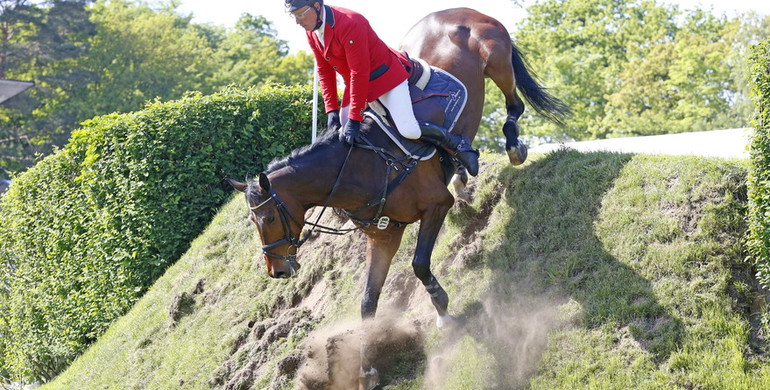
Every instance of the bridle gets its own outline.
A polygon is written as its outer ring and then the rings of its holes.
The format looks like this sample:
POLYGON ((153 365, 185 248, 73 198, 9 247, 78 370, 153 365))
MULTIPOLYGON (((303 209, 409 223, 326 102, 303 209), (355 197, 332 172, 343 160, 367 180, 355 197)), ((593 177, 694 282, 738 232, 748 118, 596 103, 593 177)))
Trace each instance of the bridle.
POLYGON ((256 206, 249 206, 250 210, 255 212, 260 208, 267 204, 271 201, 275 202, 278 213, 284 232, 284 237, 272 243, 268 244, 262 246, 262 251, 264 255, 275 258, 284 260, 288 262, 292 270, 297 269, 296 253, 290 254, 288 248, 286 256, 276 254, 270 251, 274 248, 287 243, 290 244, 289 248, 294 247, 297 249, 308 239, 312 231, 308 232, 302 239, 295 235, 290 222, 293 222, 299 226, 302 226, 291 212, 286 206, 284 202, 280 200, 274 190, 270 188, 269 192, 271 196, 256 206))
POLYGON ((360 228, 346 229, 338 229, 328 227, 318 224, 323 214, 330 202, 339 185, 344 169, 349 159, 352 149, 351 147, 342 165, 336 181, 318 218, 315 223, 311 222, 305 222, 314 227, 303 236, 300 240, 299 234, 295 235, 290 222, 293 222, 299 226, 301 234, 302 225, 278 196, 272 187, 269 191, 270 196, 258 205, 254 206, 249 205, 250 210, 254 212, 265 205, 272 201, 275 202, 276 206, 284 232, 284 237, 272 243, 263 245, 262 252, 266 256, 284 260, 288 262, 293 273, 297 268, 296 254, 299 248, 317 229, 321 232, 330 234, 341 235, 360 228), (287 249, 286 256, 275 254, 271 250, 286 243, 291 244, 287 249), (289 254, 291 247, 296 249, 294 254, 289 254))

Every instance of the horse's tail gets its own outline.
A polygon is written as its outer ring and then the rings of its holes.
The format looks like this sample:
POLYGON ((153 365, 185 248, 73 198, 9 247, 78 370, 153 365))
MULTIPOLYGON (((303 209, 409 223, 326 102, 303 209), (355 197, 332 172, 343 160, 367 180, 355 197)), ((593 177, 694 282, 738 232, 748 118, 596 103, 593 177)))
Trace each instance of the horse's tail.
POLYGON ((564 127, 564 119, 571 114, 571 110, 569 106, 559 99, 547 92, 545 88, 540 85, 537 80, 537 75, 530 68, 530 64, 512 41, 512 63, 517 87, 527 102, 531 104, 537 112, 560 127, 564 127))

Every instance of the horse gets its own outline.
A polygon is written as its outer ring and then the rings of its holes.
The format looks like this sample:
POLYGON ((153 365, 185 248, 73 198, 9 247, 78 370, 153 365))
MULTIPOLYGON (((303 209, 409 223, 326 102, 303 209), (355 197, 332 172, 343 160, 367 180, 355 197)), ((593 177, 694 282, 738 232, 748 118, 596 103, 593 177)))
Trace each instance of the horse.
MULTIPOLYGON (((416 23, 401 40, 399 49, 424 60, 431 65, 445 70, 457 77, 465 86, 470 97, 455 127, 455 133, 464 135, 473 141, 478 130, 484 105, 485 78, 491 78, 504 95, 507 115, 502 131, 506 138, 506 151, 512 166, 524 163, 528 154, 526 145, 519 140, 520 131, 518 120, 524 111, 525 105, 517 93, 517 88, 538 114, 561 127, 565 126, 563 119, 571 113, 569 107, 543 89, 521 53, 512 41, 507 30, 500 22, 493 18, 468 8, 456 8, 431 13, 416 23)), ((468 178, 463 166, 459 168, 452 181, 456 194, 463 195, 468 178)))
MULTIPOLYGON (((256 224, 268 273, 272 278, 287 278, 295 275, 301 267, 296 257, 299 248, 314 230, 302 235, 307 210, 316 206, 345 210, 366 236, 366 277, 361 309, 364 331, 361 348, 361 371, 358 388, 371 389, 379 383, 378 374, 367 351, 366 328, 375 315, 380 295, 393 258, 400 245, 406 225, 419 221, 420 225, 412 265, 415 276, 422 282, 437 313, 436 325, 440 328, 454 321, 448 310, 449 297, 431 271, 431 255, 439 230, 455 199, 447 187, 451 177, 441 164, 449 155, 417 162, 395 148, 376 122, 367 116, 362 123, 361 133, 371 146, 350 146, 338 139, 338 135, 328 131, 315 143, 293 151, 288 157, 272 161, 254 182, 243 183, 228 179, 233 188, 245 193, 250 219, 256 224)), ((545 91, 534 78, 505 28, 496 20, 466 7, 431 13, 409 30, 400 48, 434 66, 448 71, 465 84, 468 90, 468 102, 454 128, 472 140, 478 130, 484 98, 484 77, 490 77, 505 94, 508 116, 503 130, 507 139, 506 147, 512 164, 521 164, 526 157, 526 146, 518 140, 519 132, 517 121, 524 110, 524 104, 516 93, 517 88, 535 108, 559 124, 569 110, 562 102, 545 91)), ((323 227, 307 220, 314 229, 323 227)))

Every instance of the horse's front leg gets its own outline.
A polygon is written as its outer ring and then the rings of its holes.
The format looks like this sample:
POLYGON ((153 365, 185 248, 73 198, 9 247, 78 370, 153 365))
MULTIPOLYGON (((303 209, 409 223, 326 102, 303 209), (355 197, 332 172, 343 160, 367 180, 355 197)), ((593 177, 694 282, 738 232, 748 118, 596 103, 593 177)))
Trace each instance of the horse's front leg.
POLYGON ((432 273, 430 269, 432 251, 434 247, 437 237, 446 215, 453 202, 451 194, 447 191, 448 198, 441 202, 437 202, 433 208, 425 212, 421 221, 417 244, 412 264, 415 274, 425 287, 431 298, 433 304, 437 311, 437 325, 440 329, 445 325, 453 320, 452 316, 448 314, 448 304, 449 300, 448 295, 432 273))
POLYGON ((379 377, 377 371, 373 366, 373 359, 372 352, 368 345, 367 335, 371 333, 378 302, 392 259, 399 247, 405 227, 390 227, 383 231, 377 231, 367 235, 367 250, 366 259, 367 275, 361 307, 361 313, 363 321, 361 343, 361 368, 359 380, 359 389, 368 390, 373 389, 379 382, 379 377))
POLYGON ((471 201, 470 192, 467 188, 468 174, 464 166, 460 165, 450 181, 450 183, 453 187, 455 191, 455 196, 469 204, 471 201))

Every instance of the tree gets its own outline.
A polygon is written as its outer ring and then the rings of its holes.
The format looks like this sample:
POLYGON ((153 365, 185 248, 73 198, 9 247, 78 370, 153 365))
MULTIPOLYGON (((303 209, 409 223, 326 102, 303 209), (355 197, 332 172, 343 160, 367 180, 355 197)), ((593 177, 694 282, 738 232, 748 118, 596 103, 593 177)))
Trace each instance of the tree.
POLYGON ((732 112, 739 118, 747 125, 751 119, 754 112, 754 103, 752 99, 749 64, 753 46, 758 44, 770 36, 770 15, 761 16, 754 12, 748 12, 736 18, 737 24, 731 25, 737 30, 731 36, 730 44, 732 51, 726 61, 730 64, 732 84, 736 87, 736 91, 728 97, 732 100, 732 112))
MULTIPOLYGON (((545 86, 570 105, 574 113, 563 130, 526 111, 521 121, 523 137, 536 142, 544 141, 593 139, 629 135, 643 135, 711 129, 744 125, 747 119, 734 108, 734 103, 742 98, 740 83, 734 75, 737 61, 730 61, 737 22, 697 10, 683 15, 676 7, 660 5, 649 1, 603 0, 547 0, 528 7, 529 15, 518 27, 515 41, 540 75, 545 86)), ((487 125, 497 127, 499 114, 491 113, 486 118, 487 125)))
POLYGON ((80 64, 89 71, 96 74, 96 80, 74 97, 83 112, 79 116, 83 119, 112 112, 127 112, 139 109, 147 102, 157 98, 165 100, 181 98, 187 91, 201 91, 209 94, 211 90, 207 83, 215 65, 211 62, 212 50, 205 39, 190 27, 190 18, 176 15, 171 7, 155 11, 144 5, 135 5, 125 0, 109 1, 99 1, 93 8, 93 20, 96 25, 96 34, 92 37, 90 51, 80 59, 80 64))
POLYGON ((696 10, 686 16, 684 24, 676 33, 673 40, 657 42, 646 49, 630 51, 629 59, 621 73, 621 88, 608 96, 608 105, 604 122, 608 136, 640 135, 670 133, 731 127, 745 122, 731 114, 730 94, 733 89, 729 64, 725 61, 732 49, 728 43, 736 22, 729 23, 724 17, 718 18, 703 11, 696 10))
POLYGON ((60 100, 66 100, 92 77, 74 61, 88 51, 88 39, 94 32, 94 25, 89 21, 88 1, 78 0, 52 0, 45 9, 22 0, 1 0, 0 29, 2 33, 0 52, 0 74, 4 77, 36 81, 36 87, 16 97, 0 107, 0 142, 0 160, 3 176, 8 176, 13 171, 20 171, 34 162, 34 155, 39 152, 49 153, 53 144, 61 143, 69 134, 63 129, 71 126, 74 121, 73 114, 68 109, 60 110, 52 109, 51 103, 60 100))
POLYGON ((673 10, 650 3, 638 4, 622 0, 551 0, 528 7, 529 17, 522 23, 517 34, 517 41, 543 77, 545 84, 572 107, 574 114, 565 130, 558 129, 538 118, 527 115, 525 128, 536 128, 535 135, 545 137, 584 139, 605 138, 609 130, 603 122, 609 95, 620 89, 622 83, 618 77, 628 59, 628 51, 673 38, 675 27, 673 10))
POLYGON ((271 23, 261 16, 254 16, 246 13, 241 16, 234 29, 220 43, 215 54, 216 62, 221 65, 214 75, 213 84, 219 86, 231 84, 242 87, 265 84, 269 82, 280 83, 290 85, 310 82, 312 71, 313 61, 311 56, 306 53, 301 52, 296 55, 288 55, 288 49, 287 42, 277 38, 277 33, 272 27, 271 23))
POLYGON ((35 163, 36 155, 48 155, 54 146, 65 145, 71 133, 82 121, 112 112, 127 112, 141 109, 148 101, 177 99, 192 91, 208 94, 229 85, 246 88, 267 83, 297 84, 310 82, 313 57, 303 52, 290 56, 285 41, 279 39, 270 22, 261 16, 243 15, 234 29, 191 23, 191 16, 181 16, 176 13, 178 2, 170 2, 155 10, 146 4, 123 0, 109 1, 101 0, 92 5, 90 0, 52 0, 39 7, 22 0, 0 0, 3 12, 0 16, 0 28, 4 33, 3 45, 0 49, 0 71, 12 76, 35 81, 37 86, 0 108, 0 177, 6 177, 35 163))
POLYGON ((40 9, 26 0, 0 0, 0 78, 7 78, 10 73, 22 71, 28 66, 35 53, 35 40, 28 39, 42 23, 42 13, 40 9))

